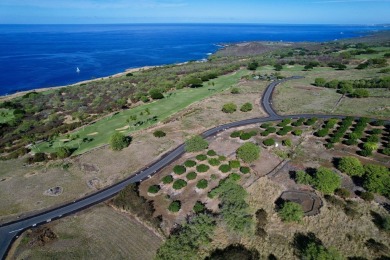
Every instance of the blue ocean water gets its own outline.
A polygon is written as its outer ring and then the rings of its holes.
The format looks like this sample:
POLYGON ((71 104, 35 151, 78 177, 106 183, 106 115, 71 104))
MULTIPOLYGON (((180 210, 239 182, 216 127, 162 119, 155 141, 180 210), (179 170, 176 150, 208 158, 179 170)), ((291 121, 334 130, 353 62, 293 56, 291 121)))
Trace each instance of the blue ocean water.
POLYGON ((206 58, 208 54, 217 51, 220 43, 262 40, 279 41, 311 41, 315 42, 363 36, 374 31, 389 29, 382 26, 348 26, 326 25, 266 25, 244 24, 121 24, 117 25, 0 25, 0 95, 10 94, 19 91, 55 86, 65 85, 92 78, 106 76, 121 72, 129 68, 152 65, 158 65, 175 63, 206 58), (75 72, 77 68, 81 69, 79 73, 75 72))

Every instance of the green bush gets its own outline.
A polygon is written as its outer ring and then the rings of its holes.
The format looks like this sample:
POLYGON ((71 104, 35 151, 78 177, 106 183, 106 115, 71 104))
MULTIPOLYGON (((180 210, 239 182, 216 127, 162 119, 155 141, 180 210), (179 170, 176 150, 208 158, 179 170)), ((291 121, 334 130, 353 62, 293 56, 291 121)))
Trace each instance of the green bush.
POLYGON ((264 145, 267 146, 272 146, 276 144, 274 143, 276 143, 274 139, 270 138, 269 139, 265 139, 263 142, 264 145))
POLYGON ((174 201, 169 205, 168 210, 175 213, 175 212, 179 212, 181 208, 181 202, 179 201, 174 201))
POLYGON ((335 195, 336 195, 344 199, 351 197, 349 196, 351 195, 349 190, 344 188, 339 188, 335 190, 335 195))
POLYGON ((61 159, 69 157, 71 154, 72 153, 69 148, 65 147, 59 147, 56 152, 57 157, 61 159))
POLYGON ((208 184, 208 181, 204 179, 200 179, 202 180, 199 180, 196 186, 196 187, 200 189, 204 189, 207 188, 208 184))
POLYGON ((202 202, 198 201, 197 201, 194 206, 193 209, 194 212, 196 213, 200 213, 205 211, 206 209, 205 205, 202 202))
POLYGON ((260 155, 260 148, 256 145, 252 143, 248 142, 238 148, 236 152, 237 156, 237 158, 247 163, 250 163, 258 159, 260 155))
POLYGON ((361 198, 366 201, 373 201, 375 197, 374 198, 374 194, 370 192, 362 192, 360 195, 361 198))
POLYGON ((225 161, 226 159, 226 157, 221 155, 221 156, 218 157, 218 160, 221 161, 225 161))
POLYGON ((229 166, 232 168, 240 168, 240 166, 241 166, 239 161, 237 160, 232 160, 234 161, 229 161, 229 166))
POLYGON ((298 184, 311 185, 313 182, 313 178, 307 173, 304 171, 300 170, 295 173, 295 179, 298 184))
POLYGON ((383 154, 385 155, 390 156, 390 148, 384 148, 382 151, 383 154))
POLYGON ((269 123, 264 123, 259 126, 264 129, 271 127, 270 126, 272 125, 269 123))
POLYGON ((224 164, 220 166, 219 169, 221 172, 226 173, 230 171, 231 169, 231 167, 229 166, 230 165, 224 164))
POLYGON ((243 133, 240 135, 240 139, 243 140, 248 140, 253 137, 252 136, 250 133, 249 133, 243 133))
POLYGON ((160 186, 156 185, 153 185, 148 188, 148 193, 156 194, 157 193, 160 191, 160 186))
POLYGON ((213 150, 209 150, 207 153, 208 156, 215 156, 218 154, 213 150))
POLYGON ((283 222, 299 222, 302 220, 304 212, 300 204, 293 202, 284 202, 282 206, 279 210, 278 213, 283 222))
POLYGON ((250 173, 250 168, 245 166, 241 166, 243 167, 240 167, 240 172, 244 174, 246 174, 250 173))
POLYGON ((180 175, 186 172, 186 170, 185 166, 180 165, 176 165, 175 167, 174 165, 173 171, 174 173, 180 175))
POLYGON ((208 163, 212 166, 216 166, 220 165, 220 161, 219 160, 215 158, 212 158, 208 160, 208 163))
POLYGON ((204 164, 201 164, 196 167, 197 172, 201 173, 206 172, 208 171, 210 167, 209 166, 204 164))
POLYGON ((196 135, 185 141, 185 148, 186 152, 198 152, 208 148, 208 142, 198 135, 196 135))
POLYGON ((173 182, 173 177, 170 175, 168 175, 162 178, 163 185, 164 184, 169 184, 173 182))
POLYGON ((265 136, 264 137, 269 135, 271 133, 267 131, 264 131, 260 133, 261 136, 265 136))
POLYGON ((299 136, 302 135, 303 131, 301 129, 297 129, 293 131, 293 133, 295 136, 299 136))
POLYGON ((235 131, 231 133, 230 137, 233 138, 237 138, 241 136, 242 131, 235 131))
POLYGON ((237 105, 231 102, 229 103, 227 103, 223 105, 222 110, 223 112, 228 113, 235 113, 233 112, 237 111, 237 105))
POLYGON ((166 135, 166 133, 160 130, 156 130, 158 131, 154 131, 153 134, 155 137, 160 138, 167 136, 166 135))
POLYGON ((196 165, 196 162, 192 160, 188 160, 184 163, 185 167, 190 167, 188 168, 193 167, 196 165))
POLYGON ((267 132, 272 133, 276 133, 277 131, 278 130, 274 127, 268 127, 266 130, 267 132))
POLYGON ((177 179, 173 184, 173 189, 178 190, 179 190, 187 186, 187 182, 181 179, 177 179))
POLYGON ((127 137, 121 133, 115 132, 110 138, 110 145, 111 149, 115 151, 119 151, 128 146, 129 146, 131 140, 130 137, 127 137))
POLYGON ((311 126, 309 125, 314 125, 318 119, 316 118, 312 118, 308 119, 305 123, 305 125, 311 126))
POLYGON ((203 154, 200 154, 196 156, 196 159, 199 161, 203 161, 207 159, 207 156, 203 154))
POLYGON ((211 180, 216 180, 218 178, 216 174, 211 174, 211 178, 210 176, 211 180))
POLYGON ((192 180, 196 179, 197 175, 197 173, 195 172, 191 172, 186 175, 187 180, 192 180))
POLYGON ((231 173, 233 174, 230 174, 228 178, 234 181, 237 181, 241 179, 241 176, 240 175, 236 173, 231 173))
POLYGON ((359 150, 359 154, 362 156, 367 157, 372 156, 373 152, 372 150, 364 149, 360 151, 359 150))
POLYGON ((239 93, 239 89, 237 88, 232 88, 231 90, 231 94, 238 94, 239 93))
POLYGON ((334 172, 330 169, 324 167, 320 167, 317 171, 313 179, 313 183, 316 189, 324 193, 325 194, 332 194, 335 190, 341 186, 341 180, 339 176, 334 172))
POLYGON ((338 169, 343 172, 346 173, 351 176, 361 176, 364 174, 364 170, 363 166, 359 160, 355 157, 348 156, 346 157, 341 158, 337 166, 338 169))
POLYGON ((253 108, 252 104, 250 103, 246 103, 242 105, 240 109, 240 111, 244 112, 248 112, 252 110, 253 108))
POLYGON ((291 147, 292 146, 292 142, 291 139, 284 139, 286 140, 282 140, 284 141, 282 142, 284 146, 291 147))

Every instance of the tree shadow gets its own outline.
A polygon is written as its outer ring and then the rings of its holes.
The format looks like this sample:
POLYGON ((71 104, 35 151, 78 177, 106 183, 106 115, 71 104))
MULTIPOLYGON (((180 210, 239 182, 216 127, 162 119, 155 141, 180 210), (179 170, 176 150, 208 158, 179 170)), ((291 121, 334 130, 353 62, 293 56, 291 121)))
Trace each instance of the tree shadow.
POLYGON ((299 257, 306 250, 309 245, 313 243, 317 245, 322 245, 322 241, 316 237, 314 233, 311 232, 306 234, 302 233, 298 232, 300 233, 295 233, 293 240, 292 245, 296 251, 296 253, 299 257))

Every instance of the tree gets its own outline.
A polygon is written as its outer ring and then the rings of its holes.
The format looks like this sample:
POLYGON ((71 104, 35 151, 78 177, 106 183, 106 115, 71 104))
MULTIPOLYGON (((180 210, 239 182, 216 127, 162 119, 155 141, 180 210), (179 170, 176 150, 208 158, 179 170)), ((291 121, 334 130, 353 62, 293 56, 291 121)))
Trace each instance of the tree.
POLYGON ((247 163, 250 163, 258 159, 260 155, 260 148, 256 145, 252 143, 249 142, 244 144, 237 149, 236 154, 237 158, 247 163))
POLYGON ((237 88, 232 88, 231 90, 231 94, 238 94, 239 93, 239 89, 237 88))
POLYGON ((278 212, 279 215, 283 222, 300 222, 302 219, 304 213, 301 205, 297 203, 293 202, 284 202, 282 206, 278 212))
POLYGON ((330 169, 324 167, 320 167, 317 171, 314 177, 313 182, 314 185, 316 189, 317 189, 325 194, 332 194, 335 190, 341 186, 341 180, 339 176, 334 172, 330 169))
POLYGON ((166 133, 160 130, 157 130, 153 132, 153 135, 158 138, 161 138, 166 136, 166 133))
POLYGON ((199 180, 196 186, 198 189, 203 189, 207 188, 208 184, 208 181, 206 179, 202 179, 200 180, 199 180))
POLYGON ((320 87, 324 87, 326 83, 326 80, 323 78, 316 78, 314 84, 316 86, 320 87))
POLYGON ((383 166, 370 164, 364 165, 364 167, 365 172, 363 178, 363 186, 366 190, 384 195, 388 197, 390 196, 390 174, 389 169, 383 166))
POLYGON ((56 153, 57 153, 58 158, 62 158, 61 159, 69 157, 71 154, 72 153, 68 147, 60 147, 58 148, 56 153))
POLYGON ((203 81, 199 78, 193 77, 189 79, 188 78, 187 85, 188 86, 192 88, 202 87, 203 83, 203 81))
POLYGON ((156 185, 153 185, 148 188, 148 193, 155 194, 159 192, 160 190, 160 186, 156 185))
POLYGON ((259 65, 257 61, 251 61, 248 65, 248 67, 247 65, 248 70, 255 70, 257 69, 259 65))
POLYGON ((163 95, 161 90, 157 88, 153 88, 155 89, 151 89, 149 92, 150 95, 152 99, 163 99, 164 97, 164 95, 163 95))
POLYGON ((240 109, 240 111, 245 112, 251 111, 253 108, 252 104, 248 102, 248 103, 243 104, 240 109))
POLYGON ((359 98, 365 98, 369 97, 370 94, 368 90, 366 89, 358 89, 354 91, 351 95, 352 97, 359 98))
POLYGON ((364 174, 364 170, 363 166, 359 160, 355 157, 348 156, 346 157, 341 158, 337 166, 338 169, 343 172, 346 173, 351 176, 361 176, 364 174))
POLYGON ((185 148, 186 152, 198 152, 208 148, 208 142, 200 136, 198 135, 196 135, 185 141, 185 148))
POLYGON ((112 150, 118 151, 121 150, 129 145, 131 141, 131 137, 127 137, 121 133, 117 132, 115 132, 110 138, 109 144, 110 144, 112 150))
POLYGON ((274 139, 270 138, 269 139, 265 139, 263 142, 264 145, 267 146, 272 146, 276 144, 274 143, 276 143, 274 139))
POLYGON ((181 208, 181 202, 179 201, 174 201, 169 205, 168 210, 172 212, 178 212, 181 208))
POLYGON ((340 255, 341 254, 332 248, 326 249, 323 245, 314 243, 312 242, 307 245, 305 249, 302 253, 302 259, 313 260, 341 260, 345 259, 340 255))
POLYGON ((312 185, 311 184, 313 183, 313 179, 311 175, 310 175, 304 171, 300 170, 298 170, 295 174, 295 179, 298 184, 312 185))
POLYGON ((223 105, 222 110, 223 112, 228 113, 232 113, 236 111, 237 111, 237 105, 231 102, 229 103, 227 103, 223 105))
POLYGON ((202 173, 206 172, 208 171, 210 167, 209 166, 204 164, 201 164, 196 167, 197 172, 202 173))
POLYGON ((173 184, 173 189, 178 190, 179 190, 187 186, 187 182, 181 179, 177 179, 173 184))
POLYGON ((280 64, 276 64, 275 66, 274 64, 275 71, 281 71, 283 68, 284 67, 280 64))

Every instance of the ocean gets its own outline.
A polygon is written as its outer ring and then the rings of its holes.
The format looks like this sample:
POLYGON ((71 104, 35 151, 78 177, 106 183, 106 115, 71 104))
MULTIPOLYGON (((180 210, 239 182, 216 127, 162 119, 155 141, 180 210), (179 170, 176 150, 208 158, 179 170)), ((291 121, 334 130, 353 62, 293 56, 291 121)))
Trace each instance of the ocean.
POLYGON ((32 89, 65 85, 122 72, 127 69, 136 67, 169 64, 203 59, 220 48, 220 43, 230 43, 246 41, 305 41, 316 42, 363 36, 376 31, 388 29, 383 26, 308 25, 271 25, 249 24, 119 24, 115 25, 0 25, 0 95, 4 95, 32 89))

